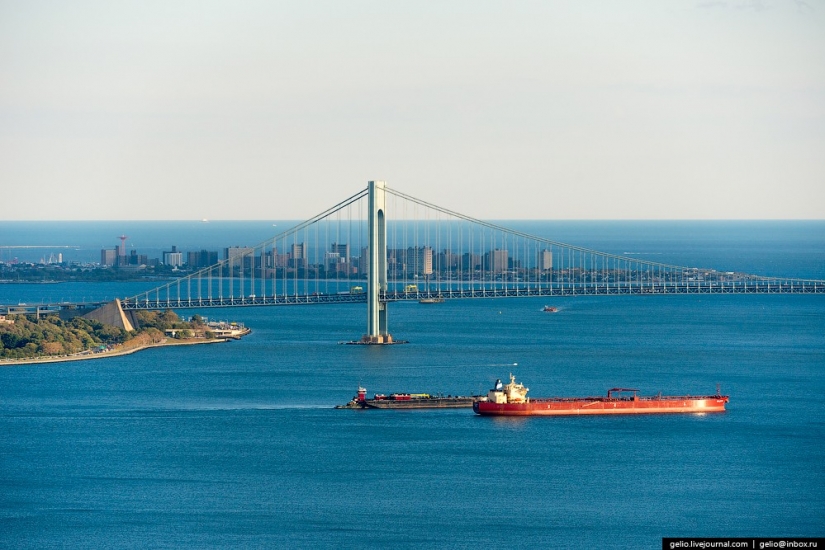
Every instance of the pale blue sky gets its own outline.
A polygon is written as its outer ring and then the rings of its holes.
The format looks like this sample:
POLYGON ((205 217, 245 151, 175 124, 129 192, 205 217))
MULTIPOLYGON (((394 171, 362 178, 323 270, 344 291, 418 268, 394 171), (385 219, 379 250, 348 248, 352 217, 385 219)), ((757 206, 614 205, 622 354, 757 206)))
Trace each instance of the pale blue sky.
POLYGON ((0 219, 292 219, 309 217, 379 178, 406 193, 476 217, 488 219, 660 219, 825 218, 825 2, 791 0, 542 2, 440 1, 436 2, 344 1, 330 2, 0 1, 0 219))

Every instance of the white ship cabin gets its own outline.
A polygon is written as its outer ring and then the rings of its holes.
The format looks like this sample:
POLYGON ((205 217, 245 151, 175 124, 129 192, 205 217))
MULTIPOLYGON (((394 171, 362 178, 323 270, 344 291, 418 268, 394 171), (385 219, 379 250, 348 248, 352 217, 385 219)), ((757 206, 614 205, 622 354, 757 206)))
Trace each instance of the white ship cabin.
POLYGON ((500 379, 497 379, 495 387, 488 392, 487 397, 487 401, 498 404, 509 403, 524 403, 529 401, 527 394, 530 389, 515 381, 515 377, 510 373, 510 383, 503 385, 500 379))

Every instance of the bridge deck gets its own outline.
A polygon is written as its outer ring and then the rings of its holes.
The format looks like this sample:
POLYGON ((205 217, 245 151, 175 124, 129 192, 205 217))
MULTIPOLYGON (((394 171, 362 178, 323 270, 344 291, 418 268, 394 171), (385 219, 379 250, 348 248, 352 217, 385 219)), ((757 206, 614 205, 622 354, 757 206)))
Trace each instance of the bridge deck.
MULTIPOLYGON (((749 283, 634 285, 573 285, 548 287, 482 288, 451 290, 408 292, 382 292, 380 297, 383 302, 414 301, 436 298, 454 299, 509 298, 542 297, 645 295, 710 294, 825 294, 825 282, 797 283, 749 283)), ((317 294, 244 298, 204 298, 189 300, 153 300, 122 303, 125 309, 151 309, 217 307, 297 305, 341 303, 366 303, 366 294, 322 294, 317 294)))
MULTIPOLYGON (((679 283, 657 284, 595 284, 509 287, 505 288, 471 288, 433 291, 403 292, 381 292, 381 300, 386 302, 415 301, 434 298, 453 299, 546 297, 588 296, 655 295, 704 294, 825 294, 825 281, 788 282, 784 281, 751 281, 731 283, 679 283)), ((295 305, 311 305, 339 303, 366 303, 365 293, 341 294, 314 293, 309 294, 244 297, 216 297, 131 300, 122 300, 122 307, 126 310, 142 310, 295 305)), ((44 314, 76 309, 89 310, 101 306, 104 302, 62 303, 53 304, 34 304, 0 305, 0 314, 44 314)))

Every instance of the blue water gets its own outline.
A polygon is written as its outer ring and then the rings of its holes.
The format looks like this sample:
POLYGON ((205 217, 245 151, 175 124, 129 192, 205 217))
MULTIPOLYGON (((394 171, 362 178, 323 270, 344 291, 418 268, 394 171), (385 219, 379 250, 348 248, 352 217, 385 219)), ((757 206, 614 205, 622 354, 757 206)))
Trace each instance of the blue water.
MULTIPOLYGON (((236 343, 150 350, 106 360, 0 368, 0 548, 258 547, 440 547, 657 548, 663 536, 823 536, 825 525, 825 296, 650 296, 553 299, 559 313, 542 314, 543 299, 449 301, 441 305, 390 304, 390 331, 412 343, 393 347, 343 346, 336 342, 359 337, 366 325, 364 305, 302 306, 201 311, 245 323, 255 332, 236 343), (718 382, 732 398, 726 414, 628 417, 494 419, 477 417, 467 410, 375 411, 333 410, 363 384, 369 392, 416 391, 462 393, 483 391, 512 371, 537 396, 595 394, 614 386, 639 387, 643 393, 713 393, 718 382)), ((718 242, 708 258, 727 256, 766 269, 766 261, 792 269, 797 252, 809 246, 813 254, 802 263, 816 274, 825 255, 825 235, 790 233, 780 234, 769 258, 745 231, 726 247, 718 242)), ((623 252, 681 253, 688 245, 649 235, 637 241, 626 239, 623 252)), ((54 293, 58 285, 0 285, 0 303, 23 293, 54 293)), ((618 244, 625 225, 615 224, 610 237, 618 244)), ((98 292, 95 285, 76 283, 80 293, 98 292)))

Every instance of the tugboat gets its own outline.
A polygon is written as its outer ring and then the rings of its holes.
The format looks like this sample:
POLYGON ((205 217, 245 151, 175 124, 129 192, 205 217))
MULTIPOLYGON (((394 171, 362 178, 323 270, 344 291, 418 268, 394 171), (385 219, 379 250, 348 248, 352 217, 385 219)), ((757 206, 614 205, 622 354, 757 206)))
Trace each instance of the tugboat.
POLYGON ((366 396, 367 390, 359 386, 357 394, 346 405, 337 405, 336 409, 352 408, 359 409, 413 409, 436 408, 471 408, 476 401, 483 398, 482 396, 444 396, 438 395, 436 396, 424 393, 393 393, 388 396, 383 394, 375 394, 371 399, 366 396))
POLYGON ((607 396, 538 398, 534 399, 527 397, 529 389, 515 381, 515 377, 510 373, 510 384, 502 385, 500 378, 486 396, 472 405, 475 413, 486 416, 549 416, 572 415, 637 414, 672 413, 697 413, 724 412, 730 396, 721 395, 718 385, 716 395, 696 396, 663 396, 639 397, 637 389, 613 388, 607 391, 607 396))

